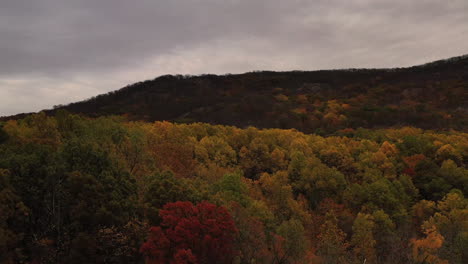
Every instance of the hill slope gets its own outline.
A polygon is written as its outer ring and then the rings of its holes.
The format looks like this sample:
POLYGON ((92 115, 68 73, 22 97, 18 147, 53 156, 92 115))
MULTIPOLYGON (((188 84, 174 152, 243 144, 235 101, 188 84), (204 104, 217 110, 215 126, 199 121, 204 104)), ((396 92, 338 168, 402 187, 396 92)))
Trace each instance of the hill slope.
POLYGON ((115 115, 125 115, 131 120, 142 120, 146 121, 165 120, 180 122, 202 122, 225 125, 285 128, 295 128, 305 132, 329 132, 347 128, 368 127, 366 128, 410 125, 428 129, 466 129, 468 122, 467 114, 468 108, 468 56, 462 56, 408 68, 388 69, 355 69, 339 70, 276 72, 254 72, 236 75, 162 76, 155 79, 133 84, 116 91, 95 97, 88 100, 57 107, 48 114, 61 109, 90 116, 115 115))

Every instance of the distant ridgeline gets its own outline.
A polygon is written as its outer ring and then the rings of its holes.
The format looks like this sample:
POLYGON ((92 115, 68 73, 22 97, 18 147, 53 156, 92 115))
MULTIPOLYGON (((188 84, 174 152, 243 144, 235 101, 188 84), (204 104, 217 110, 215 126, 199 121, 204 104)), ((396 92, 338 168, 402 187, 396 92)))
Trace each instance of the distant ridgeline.
MULTIPOLYGON (((251 126, 262 128, 294 128, 307 133, 323 134, 349 128, 372 128, 401 127, 407 125, 428 129, 452 129, 465 130, 468 124, 468 57, 467 55, 407 68, 383 69, 359 69, 281 72, 264 71, 233 75, 204 75, 198 76, 168 75, 130 85, 121 89, 80 102, 57 106, 45 112, 52 115, 59 108, 93 117, 108 115, 123 115, 129 120, 155 121, 164 120, 182 123, 203 122, 213 124, 233 125, 241 128, 251 126)), ((15 118, 24 117, 23 113, 15 118)), ((11 119, 15 117, 7 117, 2 119, 11 119)))

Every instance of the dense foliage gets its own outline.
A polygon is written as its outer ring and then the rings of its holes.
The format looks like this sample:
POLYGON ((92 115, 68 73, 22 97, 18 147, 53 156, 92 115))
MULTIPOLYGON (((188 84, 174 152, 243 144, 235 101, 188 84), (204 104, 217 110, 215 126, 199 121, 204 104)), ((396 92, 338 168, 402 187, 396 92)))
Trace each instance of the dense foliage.
POLYGON ((104 117, 92 119, 59 111, 54 118, 42 113, 0 124, 0 263, 272 263, 276 264, 325 263, 468 263, 468 169, 468 134, 455 131, 437 132, 410 127, 395 129, 345 129, 325 137, 293 130, 245 128, 197 123, 189 124, 128 122, 119 117, 104 117))
POLYGON ((203 202, 195 206, 190 202, 176 202, 166 204, 160 212, 162 219, 161 225, 164 229, 164 232, 159 226, 151 228, 148 241, 143 244, 141 251, 146 257, 148 263, 160 264, 169 263, 179 264, 188 263, 231 263, 233 254, 233 239, 236 234, 236 228, 231 216, 225 208, 214 205, 207 202, 203 202))

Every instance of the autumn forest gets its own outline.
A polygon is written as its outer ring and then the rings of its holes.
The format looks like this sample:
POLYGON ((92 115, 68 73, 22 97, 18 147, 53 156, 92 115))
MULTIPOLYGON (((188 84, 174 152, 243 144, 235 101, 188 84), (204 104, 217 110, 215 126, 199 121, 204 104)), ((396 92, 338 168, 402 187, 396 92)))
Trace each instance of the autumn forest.
POLYGON ((467 263, 468 238, 468 171, 465 167, 468 154, 468 134, 455 131, 438 132, 411 127, 380 129, 347 129, 328 136, 305 134, 294 129, 273 129, 241 128, 200 123, 178 124, 167 122, 130 122, 121 117, 89 118, 59 110, 54 117, 42 113, 4 122, 0 132, 0 263, 319 263, 467 263))
POLYGON ((464 56, 414 67, 397 69, 345 70, 306 72, 255 72, 238 75, 166 76, 127 86, 120 90, 42 112, 0 118, 0 263, 40 264, 44 263, 165 264, 455 264, 468 263, 468 153, 467 114, 468 56, 464 56))

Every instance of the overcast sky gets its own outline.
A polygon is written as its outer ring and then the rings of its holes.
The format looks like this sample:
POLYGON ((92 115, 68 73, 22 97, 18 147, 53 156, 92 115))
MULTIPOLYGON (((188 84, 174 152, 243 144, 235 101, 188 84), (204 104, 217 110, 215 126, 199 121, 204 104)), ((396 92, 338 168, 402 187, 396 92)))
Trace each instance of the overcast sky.
POLYGON ((240 73, 255 70, 309 70, 339 68, 384 67, 409 66, 468 53, 468 0, 204 0, 0 0, 0 116, 39 110, 88 98, 95 95, 118 89, 130 83, 154 78, 162 74, 240 73))

